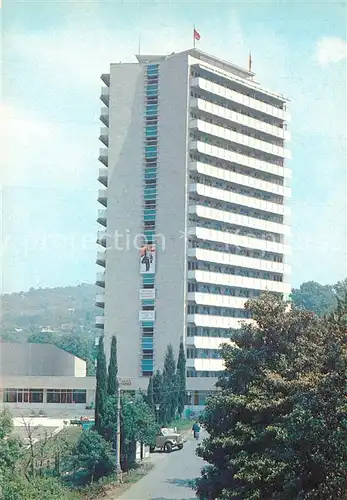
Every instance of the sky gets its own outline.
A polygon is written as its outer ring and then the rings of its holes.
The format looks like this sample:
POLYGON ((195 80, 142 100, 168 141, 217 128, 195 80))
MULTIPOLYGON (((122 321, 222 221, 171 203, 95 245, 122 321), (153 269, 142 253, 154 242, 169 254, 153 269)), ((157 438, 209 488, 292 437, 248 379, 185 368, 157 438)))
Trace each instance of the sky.
POLYGON ((5 0, 2 4, 3 44, 2 91, 2 138, 1 199, 2 267, 1 290, 6 293, 37 288, 72 285, 95 280, 97 189, 99 129, 101 74, 107 73, 111 62, 134 62, 141 38, 141 53, 170 53, 191 48, 193 24, 202 35, 197 48, 244 67, 248 66, 248 52, 252 51, 253 68, 258 82, 264 87, 283 94, 290 99, 292 141, 288 145, 293 157, 289 164, 293 171, 291 207, 292 283, 296 288, 304 281, 315 280, 323 284, 335 282, 347 276, 346 231, 347 212, 346 153, 346 72, 347 66, 346 3, 334 1, 198 1, 55 0, 27 1, 5 0))

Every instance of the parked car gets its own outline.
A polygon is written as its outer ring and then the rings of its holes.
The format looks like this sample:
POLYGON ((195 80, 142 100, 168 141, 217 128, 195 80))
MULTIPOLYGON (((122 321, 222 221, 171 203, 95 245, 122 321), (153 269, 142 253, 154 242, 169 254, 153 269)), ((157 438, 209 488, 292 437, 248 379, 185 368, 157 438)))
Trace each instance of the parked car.
POLYGON ((155 446, 151 446, 150 451, 154 451, 156 449, 170 453, 174 448, 183 449, 184 443, 182 435, 178 433, 175 429, 167 428, 161 428, 158 435, 157 434, 155 446))

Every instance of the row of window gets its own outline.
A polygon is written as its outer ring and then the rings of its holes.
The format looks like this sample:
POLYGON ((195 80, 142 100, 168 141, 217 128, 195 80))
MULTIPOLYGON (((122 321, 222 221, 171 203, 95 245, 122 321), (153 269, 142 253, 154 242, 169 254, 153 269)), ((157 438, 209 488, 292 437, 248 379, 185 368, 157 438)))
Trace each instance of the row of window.
POLYGON ((51 403, 86 403, 86 390, 80 389, 46 389, 46 401, 44 401, 44 397, 45 389, 23 389, 7 388, 3 390, 3 403, 45 403, 43 402, 51 403))
MULTIPOLYGON (((146 70, 145 91, 145 124, 144 139, 145 143, 144 150, 144 202, 143 225, 147 243, 154 243, 155 237, 156 211, 156 194, 158 158, 158 107, 159 77, 159 64, 152 64, 147 66, 146 70)), ((152 322, 142 322, 141 329, 141 343, 142 349, 141 370, 142 376, 149 376, 153 375, 154 366, 153 351, 154 321, 152 322)), ((142 289, 155 289, 155 274, 143 275, 142 289)), ((155 310, 155 299, 144 299, 141 304, 142 311, 151 311, 155 310)))
POLYGON ((283 263, 283 254, 277 254, 272 252, 256 250, 238 246, 205 240, 194 239, 189 239, 188 244, 189 248, 196 248, 229 253, 236 255, 258 259, 266 260, 267 261, 277 263, 283 263))
POLYGON ((275 274, 264 271, 260 271, 238 267, 235 267, 226 265, 222 265, 214 263, 210 263, 203 261, 198 261, 194 260, 192 261, 188 261, 188 270, 196 270, 232 275, 253 278, 273 281, 282 282, 283 280, 283 275, 275 274))
POLYGON ((187 336, 190 337, 200 336, 202 337, 221 338, 225 338, 225 339, 229 338, 232 334, 233 329, 220 328, 212 327, 204 327, 192 326, 188 326, 187 329, 187 336))
POLYGON ((224 296, 236 297, 241 298, 252 298, 260 296, 262 292, 259 290, 255 290, 251 289, 222 286, 213 285, 194 282, 188 282, 188 292, 192 292, 214 294, 224 296))
POLYGON ((226 317, 239 318, 241 319, 246 318, 251 318, 251 314, 250 311, 242 309, 238 309, 222 307, 211 306, 207 306, 192 304, 188 304, 187 309, 188 314, 198 314, 205 315, 226 317))
POLYGON ((216 178, 212 178, 203 174, 190 174, 190 182, 202 184, 211 187, 217 188, 222 190, 249 197, 271 202, 277 204, 282 205, 284 204, 284 200, 283 196, 253 188, 248 187, 223 180, 217 180, 216 178))
POLYGON ((216 378, 220 377, 222 372, 218 371, 199 371, 188 369, 187 372, 187 378, 195 378, 199 377, 210 378, 216 378))
POLYGON ((283 215, 268 212, 257 209, 245 207, 234 203, 224 201, 214 200, 203 198, 199 195, 191 194, 189 198, 190 204, 194 205, 198 204, 199 205, 204 206, 215 209, 246 216, 258 219, 275 223, 282 224, 283 222, 283 215))
POLYGON ((278 185, 283 186, 284 182, 284 178, 279 176, 248 167, 237 164, 226 160, 222 160, 217 158, 205 155, 199 152, 198 153, 192 152, 190 154, 190 160, 200 162, 206 164, 229 171, 243 175, 249 177, 267 182, 278 185))
POLYGON ((212 146, 218 147, 225 150, 252 158, 272 164, 277 166, 284 167, 284 159, 278 157, 266 152, 260 151, 254 152, 253 148, 249 146, 237 144, 233 142, 226 139, 202 132, 197 130, 198 131, 191 131, 190 136, 190 141, 201 141, 212 146))
POLYGON ((187 351, 187 359, 222 359, 221 350, 217 349, 208 349, 192 348, 188 348, 187 351))

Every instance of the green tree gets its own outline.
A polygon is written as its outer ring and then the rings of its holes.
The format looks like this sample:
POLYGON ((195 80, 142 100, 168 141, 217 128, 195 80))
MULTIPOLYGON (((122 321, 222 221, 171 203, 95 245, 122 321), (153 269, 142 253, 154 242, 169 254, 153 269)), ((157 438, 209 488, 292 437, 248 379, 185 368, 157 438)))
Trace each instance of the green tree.
POLYGON ((292 289, 291 299, 296 307, 311 311, 315 313, 319 316, 322 316, 332 311, 336 305, 336 299, 332 285, 322 285, 314 281, 309 281, 301 284, 299 289, 292 289))
POLYGON ((162 419, 163 413, 162 408, 164 403, 163 398, 163 378, 160 370, 157 370, 153 376, 153 403, 156 415, 156 419, 158 423, 163 424, 163 417, 162 419))
POLYGON ((288 446, 288 418, 295 405, 294 395, 314 387, 316 382, 316 375, 322 366, 324 335, 320 328, 320 320, 309 311, 287 310, 287 304, 267 293, 257 300, 249 301, 245 307, 251 311, 255 324, 247 325, 233 335, 234 344, 225 345, 222 349, 226 370, 219 382, 221 392, 208 399, 202 422, 210 435, 197 452, 211 465, 205 468, 197 484, 197 494, 200 499, 237 499, 250 500, 270 498, 288 500, 296 497, 287 497, 283 485, 290 469, 291 450, 288 446))
POLYGON ((76 471, 83 469, 89 475, 91 482, 109 474, 115 469, 115 457, 110 444, 97 432, 93 430, 90 430, 82 432, 74 450, 74 467, 76 471))
POLYGON ((162 379, 162 395, 161 408, 160 410, 162 417, 163 424, 169 424, 175 418, 177 407, 178 402, 177 385, 176 368, 176 364, 174 356, 173 348, 171 344, 169 344, 165 355, 163 372, 162 379))
POLYGON ((133 447, 136 442, 139 442, 146 445, 153 445, 157 434, 158 428, 153 411, 145 400, 141 393, 137 393, 134 397, 127 395, 123 395, 121 407, 122 411, 121 417, 122 433, 122 444, 123 470, 127 470, 128 465, 132 458, 133 447))
POLYGON ((177 378, 178 400, 178 412, 181 419, 183 413, 186 402, 186 359, 184 345, 182 341, 180 343, 178 360, 177 365, 177 378))
POLYGON ((116 395, 118 390, 118 372, 117 349, 117 340, 115 336, 112 336, 111 344, 110 357, 108 372, 108 386, 107 391, 109 396, 116 395))
POLYGON ((104 349, 104 341, 102 335, 99 340, 98 353, 97 357, 96 380, 95 408, 95 426, 98 432, 102 433, 103 424, 102 421, 104 414, 106 402, 107 392, 107 376, 106 359, 104 349))
POLYGON ((21 456, 22 448, 21 443, 18 438, 17 438, 12 435, 13 428, 12 415, 6 410, 0 412, 0 486, 12 475, 17 463, 21 456))
POLYGON ((148 404, 153 411, 154 412, 155 412, 154 393, 153 380, 153 376, 149 378, 149 379, 146 398, 148 404))

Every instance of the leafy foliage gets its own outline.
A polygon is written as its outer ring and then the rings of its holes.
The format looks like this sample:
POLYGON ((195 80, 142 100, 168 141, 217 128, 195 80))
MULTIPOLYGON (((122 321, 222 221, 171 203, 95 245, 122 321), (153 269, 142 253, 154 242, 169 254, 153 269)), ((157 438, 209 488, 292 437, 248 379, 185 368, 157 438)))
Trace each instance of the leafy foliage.
POLYGON ((110 444, 97 432, 93 430, 89 430, 81 433, 81 434, 74 451, 74 462, 73 462, 75 471, 84 470, 89 474, 93 482, 94 479, 98 479, 111 473, 115 468, 115 457, 110 444))
POLYGON ((226 370, 219 382, 222 391, 209 399, 202 421, 209 435, 197 453, 211 464, 203 472, 197 483, 197 492, 200 499, 238 499, 247 500, 271 498, 276 500, 309 499, 342 499, 347 486, 346 475, 347 424, 346 419, 346 324, 341 323, 341 316, 322 320, 308 312, 294 309, 288 310, 287 305, 267 293, 257 300, 249 301, 246 307, 250 308, 256 324, 245 326, 233 335, 234 344, 222 347, 226 370))
POLYGON ((322 316, 332 311, 337 304, 333 286, 329 285, 322 285, 314 281, 309 281, 301 284, 299 289, 293 289, 292 291, 291 298, 295 306, 314 312, 319 316, 322 316))

